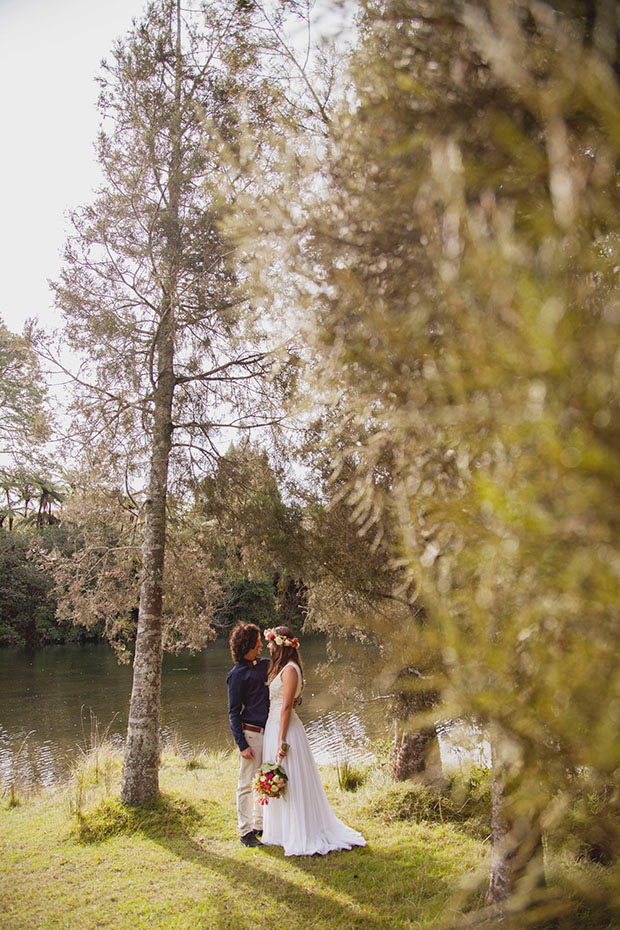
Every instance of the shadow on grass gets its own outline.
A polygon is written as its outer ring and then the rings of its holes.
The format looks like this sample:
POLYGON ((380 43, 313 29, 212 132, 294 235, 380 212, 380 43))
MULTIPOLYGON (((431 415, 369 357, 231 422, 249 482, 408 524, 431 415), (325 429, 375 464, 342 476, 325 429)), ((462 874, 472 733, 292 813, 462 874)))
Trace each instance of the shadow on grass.
POLYGON ((386 930, 410 921, 431 920, 447 899, 451 890, 450 876, 429 850, 413 846, 411 850, 380 851, 368 846, 322 856, 285 858, 281 847, 267 846, 254 851, 243 849, 235 835, 231 852, 221 846, 222 834, 229 826, 221 823, 210 824, 210 813, 217 814, 219 805, 207 801, 194 805, 177 798, 164 797, 140 809, 125 809, 117 802, 109 801, 81 819, 78 829, 78 839, 85 843, 98 843, 114 836, 140 834, 162 846, 174 856, 200 867, 216 879, 217 907, 223 926, 229 927, 231 915, 236 913, 242 927, 249 901, 261 916, 258 927, 273 925, 274 919, 281 928, 310 925, 370 930, 386 930), (196 837, 198 830, 207 828, 211 832, 204 839, 196 837))
POLYGON ((88 844, 100 842, 114 836, 140 833, 154 839, 170 835, 188 836, 203 820, 205 813, 187 801, 163 796, 139 808, 124 807, 116 800, 107 800, 96 807, 93 811, 79 815, 77 819, 76 836, 79 842, 88 844))

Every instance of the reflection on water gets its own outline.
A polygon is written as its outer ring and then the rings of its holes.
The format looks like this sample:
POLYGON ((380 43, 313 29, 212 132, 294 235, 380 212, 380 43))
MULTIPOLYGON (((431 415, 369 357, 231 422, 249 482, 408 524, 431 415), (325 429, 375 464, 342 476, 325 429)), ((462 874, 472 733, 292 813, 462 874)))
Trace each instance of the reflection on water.
POLYGON ((448 729, 439 730, 439 739, 442 765, 445 771, 461 768, 465 765, 474 766, 487 769, 491 767, 491 749, 490 744, 484 732, 479 728, 473 725, 457 722, 448 729))
MULTIPOLYGON (((64 779, 80 755, 104 737, 119 747, 123 746, 131 686, 131 666, 119 665, 109 646, 92 644, 55 646, 33 653, 12 649, 0 649, 0 781, 6 783, 50 785, 64 779)), ((375 697, 368 674, 362 690, 351 669, 366 668, 364 645, 348 644, 346 659, 340 665, 326 666, 325 640, 315 637, 304 640, 303 653, 306 684, 302 706, 298 709, 319 763, 330 763, 346 757, 351 761, 373 759, 373 742, 386 736, 384 701, 367 700, 375 697)), ((217 641, 200 654, 163 657, 161 734, 162 744, 186 755, 205 748, 216 750, 234 748, 227 715, 226 675, 232 663, 226 642, 217 641)))
MULTIPOLYGON (((372 740, 369 735, 368 719, 363 720, 358 713, 347 711, 339 711, 325 714, 306 724, 306 731, 318 764, 327 764, 346 761, 372 762, 375 757, 372 740)), ((371 731, 376 738, 377 731, 375 726, 371 731)))

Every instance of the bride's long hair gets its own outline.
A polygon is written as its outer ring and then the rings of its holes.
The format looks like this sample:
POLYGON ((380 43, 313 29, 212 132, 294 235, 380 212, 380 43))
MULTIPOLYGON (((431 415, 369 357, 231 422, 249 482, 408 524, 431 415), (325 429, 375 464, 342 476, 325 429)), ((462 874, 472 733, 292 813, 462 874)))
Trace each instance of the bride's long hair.
MULTIPOLYGON (((271 656, 267 679, 269 685, 273 680, 286 665, 290 661, 294 662, 300 667, 302 678, 302 689, 304 684, 303 675, 303 667, 298 648, 284 645, 280 646, 273 642, 274 647, 271 656)), ((294 635, 288 627, 284 626, 279 626, 274 628, 274 632, 293 639, 294 635)))

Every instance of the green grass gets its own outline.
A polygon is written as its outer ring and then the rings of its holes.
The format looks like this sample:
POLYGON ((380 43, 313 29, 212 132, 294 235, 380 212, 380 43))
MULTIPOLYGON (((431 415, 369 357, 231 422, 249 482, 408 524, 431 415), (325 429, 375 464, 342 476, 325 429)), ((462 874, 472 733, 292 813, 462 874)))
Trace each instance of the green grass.
POLYGON ((235 809, 236 762, 233 757, 204 755, 197 761, 164 756, 161 774, 162 798, 141 810, 124 810, 117 801, 120 760, 115 754, 100 748, 96 766, 87 759, 65 788, 22 799, 15 805, 3 799, 0 814, 0 927, 4 930, 77 930, 108 927, 117 930, 287 930, 392 930, 396 928, 430 928, 450 907, 451 894, 486 861, 488 845, 455 824, 433 818, 412 822, 383 813, 379 799, 391 789, 381 772, 373 772, 355 793, 338 791, 337 772, 327 768, 322 771, 330 800, 337 814, 365 835, 368 846, 323 857, 284 857, 279 847, 246 850, 237 839, 235 809))
POLYGON ((480 840, 489 840, 491 829, 491 783, 490 772, 473 770, 467 774, 455 775, 441 786, 430 786, 410 781, 395 783, 385 780, 379 785, 377 778, 371 779, 360 800, 369 812, 385 823, 404 821, 451 824, 467 834, 480 840))

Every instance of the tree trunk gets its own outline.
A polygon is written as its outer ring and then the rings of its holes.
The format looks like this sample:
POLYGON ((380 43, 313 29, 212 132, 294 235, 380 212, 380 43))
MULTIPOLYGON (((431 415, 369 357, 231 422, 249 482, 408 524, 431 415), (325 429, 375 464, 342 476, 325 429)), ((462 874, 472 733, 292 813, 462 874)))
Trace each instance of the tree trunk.
POLYGON ((122 779, 121 802, 133 806, 141 805, 158 796, 159 744, 159 725, 162 657, 162 590, 166 531, 166 507, 168 468, 172 434, 172 403, 174 388, 174 320, 172 307, 169 303, 163 313, 159 336, 158 359, 158 375, 154 401, 153 445, 150 463, 149 493, 146 505, 143 551, 143 579, 141 587, 131 700, 122 779))
POLYGON ((442 775, 437 734, 435 728, 427 728, 414 732, 397 732, 392 749, 392 777, 397 781, 402 781, 420 775, 424 781, 434 782, 440 779, 442 775))
POLYGON ((489 904, 500 905, 510 897, 512 911, 524 910, 534 900, 536 890, 545 885, 542 835, 539 818, 536 813, 522 812, 516 813, 511 810, 507 800, 508 778, 508 767, 496 739, 492 739, 493 762, 492 785, 492 833, 491 866, 487 899, 489 904))
POLYGON ((406 668, 401 671, 396 681, 396 692, 394 698, 393 710, 396 723, 396 733, 392 749, 392 777, 397 781, 402 781, 415 776, 419 776, 425 781, 434 782, 442 778, 441 762, 436 728, 433 726, 411 731, 406 728, 406 721, 413 716, 430 709, 439 702, 439 693, 433 689, 419 689, 418 684, 421 675, 416 669, 406 668))

